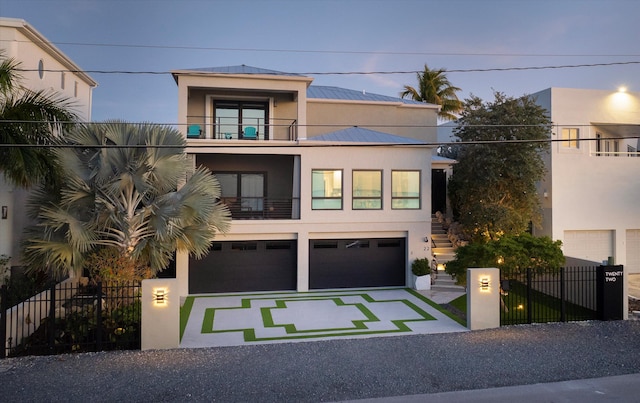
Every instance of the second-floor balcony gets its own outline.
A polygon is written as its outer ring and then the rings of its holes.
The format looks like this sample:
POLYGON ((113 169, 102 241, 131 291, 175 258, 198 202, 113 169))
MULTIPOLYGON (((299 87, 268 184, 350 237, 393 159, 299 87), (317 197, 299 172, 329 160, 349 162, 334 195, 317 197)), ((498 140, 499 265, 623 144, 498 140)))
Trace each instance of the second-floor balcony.
POLYGON ((231 212, 233 220, 263 220, 274 219, 278 220, 295 219, 300 219, 300 202, 299 198, 290 198, 282 199, 262 197, 224 197, 220 200, 228 207, 231 212))

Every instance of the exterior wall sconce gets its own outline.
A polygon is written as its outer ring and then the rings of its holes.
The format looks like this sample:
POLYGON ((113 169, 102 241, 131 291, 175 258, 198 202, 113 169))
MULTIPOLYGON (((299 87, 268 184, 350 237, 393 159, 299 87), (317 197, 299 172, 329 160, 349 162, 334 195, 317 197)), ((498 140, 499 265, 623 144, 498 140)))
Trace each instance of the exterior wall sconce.
POLYGON ((156 305, 163 305, 166 303, 167 297, 167 293, 165 289, 156 289, 155 291, 154 289, 153 299, 156 305))
POLYGON ((490 282, 489 278, 482 278, 480 281, 480 287, 481 291, 486 292, 488 292, 490 287, 490 282))
POLYGON ((427 243, 429 243, 429 239, 426 235, 424 238, 424 242, 427 243))
POLYGON ((2 219, 7 219, 8 217, 8 206, 2 206, 1 211, 1 215, 2 219))

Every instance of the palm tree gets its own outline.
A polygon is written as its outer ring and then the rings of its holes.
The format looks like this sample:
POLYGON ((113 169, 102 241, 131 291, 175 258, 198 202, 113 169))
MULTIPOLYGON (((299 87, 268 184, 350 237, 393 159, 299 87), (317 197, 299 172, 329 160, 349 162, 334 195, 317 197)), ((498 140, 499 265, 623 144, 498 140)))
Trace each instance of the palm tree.
POLYGON ((219 202, 220 188, 218 181, 206 167, 194 169, 184 150, 186 143, 183 135, 173 128, 152 124, 136 124, 110 120, 104 123, 78 126, 65 136, 66 146, 55 150, 65 174, 64 182, 58 196, 44 191, 37 192, 29 207, 37 224, 29 228, 23 247, 25 258, 30 267, 46 267, 58 277, 73 273, 78 274, 86 257, 102 248, 116 249, 120 255, 150 267, 154 274, 168 266, 176 249, 186 251, 198 258, 202 257, 207 253, 216 232, 226 230, 230 221, 230 214, 226 206, 219 202))
POLYGON ((58 183, 59 168, 51 147, 41 147, 53 144, 59 140, 57 134, 68 127, 71 122, 77 120, 77 114, 73 111, 74 103, 70 100, 47 91, 34 91, 21 87, 20 82, 22 78, 19 73, 20 63, 11 58, 6 58, 0 50, 0 146, 0 169, 8 182, 21 187, 30 187, 42 181, 54 189, 58 183))
POLYGON ((463 103, 457 97, 456 92, 461 91, 461 89, 452 85, 447 78, 445 69, 432 70, 425 64, 423 73, 417 72, 418 88, 407 85, 404 86, 404 90, 399 94, 403 98, 410 97, 412 100, 440 105, 441 107, 438 117, 444 120, 453 120, 457 119, 456 113, 461 112, 463 108, 463 103))

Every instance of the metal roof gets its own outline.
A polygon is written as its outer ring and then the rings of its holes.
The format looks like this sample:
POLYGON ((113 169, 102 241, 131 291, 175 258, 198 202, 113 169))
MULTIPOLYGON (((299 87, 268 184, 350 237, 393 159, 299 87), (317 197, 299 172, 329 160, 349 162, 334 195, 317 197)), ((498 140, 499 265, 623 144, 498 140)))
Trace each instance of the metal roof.
POLYGON ((425 103, 408 99, 382 95, 360 91, 330 86, 319 86, 311 85, 307 90, 307 97, 310 98, 322 99, 343 100, 365 101, 384 102, 398 102, 408 104, 424 105, 425 103))
POLYGON ((286 76, 290 76, 305 77, 299 74, 293 73, 289 73, 278 71, 249 66, 243 64, 244 65, 200 68, 185 69, 191 71, 215 73, 232 74, 245 74, 268 75, 286 76))
POLYGON ((346 142, 381 143, 398 144, 426 144, 418 139, 404 137, 354 126, 352 127, 321 135, 308 138, 311 141, 323 141, 346 142))

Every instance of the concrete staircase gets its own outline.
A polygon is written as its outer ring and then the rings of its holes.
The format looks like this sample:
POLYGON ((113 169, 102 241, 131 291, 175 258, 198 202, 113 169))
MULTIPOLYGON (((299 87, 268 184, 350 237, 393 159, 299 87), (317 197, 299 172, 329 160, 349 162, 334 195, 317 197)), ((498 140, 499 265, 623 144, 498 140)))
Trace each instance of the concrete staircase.
MULTIPOLYGON (((447 233, 444 229, 441 223, 439 223, 434 215, 432 218, 432 222, 431 237, 433 242, 432 247, 433 247, 432 251, 436 258, 438 265, 445 264, 449 261, 455 259, 455 248, 449 239, 447 233)), ((465 292, 465 288, 455 284, 455 280, 443 270, 438 269, 436 275, 436 277, 432 286, 432 289, 442 291, 452 291, 465 292)))

